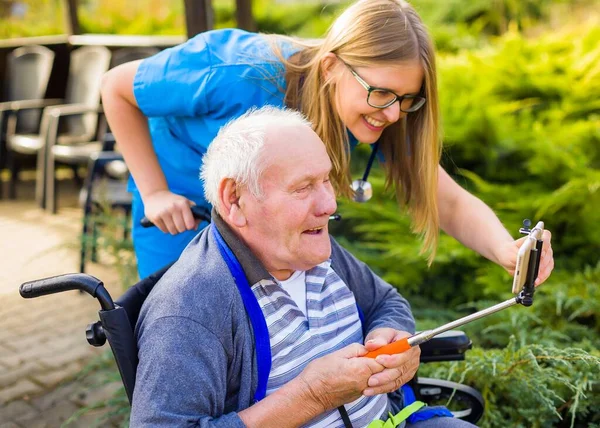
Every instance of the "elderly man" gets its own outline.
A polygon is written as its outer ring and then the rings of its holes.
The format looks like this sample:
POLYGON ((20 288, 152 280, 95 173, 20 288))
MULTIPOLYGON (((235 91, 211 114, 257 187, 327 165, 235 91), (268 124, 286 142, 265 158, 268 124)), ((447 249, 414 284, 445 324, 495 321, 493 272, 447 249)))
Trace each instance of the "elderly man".
MULTIPOLYGON (((209 147, 201 172, 207 198, 213 205, 213 223, 199 234, 156 286, 142 308, 136 330, 139 349, 139 363, 131 416, 131 426, 291 427, 304 425, 314 427, 363 427, 375 420, 385 420, 402 409, 403 400, 398 388, 413 377, 420 362, 418 347, 403 354, 366 359, 366 353, 414 332, 414 323, 407 300, 336 243, 328 234, 328 220, 337 207, 329 175, 332 165, 322 142, 299 113, 267 107, 246 114, 224 127, 209 147)), ((414 426, 464 426, 471 425, 448 417, 438 417, 414 426)))

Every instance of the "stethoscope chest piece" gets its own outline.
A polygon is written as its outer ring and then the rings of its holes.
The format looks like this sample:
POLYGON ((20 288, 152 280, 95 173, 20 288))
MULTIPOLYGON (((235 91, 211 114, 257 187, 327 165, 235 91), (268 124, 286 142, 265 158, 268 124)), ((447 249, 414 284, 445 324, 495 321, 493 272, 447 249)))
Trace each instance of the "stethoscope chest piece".
POLYGON ((351 186, 354 192, 353 200, 357 202, 367 202, 372 198, 373 194, 372 186, 368 181, 364 180, 354 180, 351 186))
POLYGON ((376 142, 373 147, 367 166, 363 175, 362 179, 352 181, 351 187, 354 192, 353 200, 356 202, 361 202, 361 203, 369 201, 373 195, 373 190, 371 184, 367 180, 378 150, 379 142, 376 142))

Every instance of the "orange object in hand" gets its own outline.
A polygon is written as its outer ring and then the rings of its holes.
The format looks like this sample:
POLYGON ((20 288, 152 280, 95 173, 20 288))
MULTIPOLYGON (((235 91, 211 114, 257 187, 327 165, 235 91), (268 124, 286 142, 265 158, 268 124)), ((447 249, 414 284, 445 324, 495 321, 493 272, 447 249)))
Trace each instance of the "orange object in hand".
POLYGON ((397 341, 384 346, 373 351, 368 352, 364 357, 373 358, 384 354, 389 355, 402 353, 412 348, 408 341, 408 337, 406 337, 397 341))

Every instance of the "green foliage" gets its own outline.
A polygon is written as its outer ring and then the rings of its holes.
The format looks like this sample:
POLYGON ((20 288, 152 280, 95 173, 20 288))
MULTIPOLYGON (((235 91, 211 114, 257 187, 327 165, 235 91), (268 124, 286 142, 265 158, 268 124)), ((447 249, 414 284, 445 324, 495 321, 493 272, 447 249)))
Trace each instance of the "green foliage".
POLYGON ((597 412, 597 404, 600 399, 599 379, 600 375, 600 353, 596 350, 592 352, 574 347, 533 344, 523 346, 512 336, 504 349, 489 349, 475 348, 471 350, 466 361, 431 365, 421 369, 421 373, 475 386, 482 394, 486 403, 486 415, 481 427, 506 427, 586 426, 590 422, 599 423, 600 416, 597 412))
MULTIPOLYGON (((600 225, 600 139, 599 80, 600 33, 596 24, 529 39, 511 31, 487 47, 452 55, 441 55, 439 63, 441 105, 445 138, 443 165, 462 184, 491 206, 511 231, 517 231, 523 218, 542 219, 551 231, 557 271, 538 291, 532 308, 514 307, 464 327, 478 349, 468 353, 466 365, 452 365, 454 381, 462 374, 465 381, 484 392, 488 406, 481 426, 583 426, 598 422, 598 385, 591 386, 598 374, 600 283, 598 256, 600 225), (511 361, 530 361, 508 371, 511 361)), ((367 204, 340 202, 339 210, 345 219, 336 232, 341 242, 409 297, 421 329, 431 328, 510 298, 511 279, 506 272, 442 234, 435 263, 428 270, 415 237, 410 234, 410 220, 399 212, 393 197, 384 191, 382 172, 376 169, 371 180, 375 197, 367 204)), ((355 157, 355 177, 362 173, 368 152, 355 157)), ((447 376, 446 366, 433 374, 447 376)))
POLYGON ((0 5, 0 38, 27 37, 63 34, 65 27, 63 5, 61 0, 32 0, 6 1, 4 5, 4 0, 0 5), (20 9, 17 14, 13 15, 14 8, 20 9))
POLYGON ((118 2, 105 0, 85 1, 80 5, 79 16, 80 25, 82 33, 158 35, 178 35, 185 34, 185 27, 183 1, 172 2, 161 0, 148 0, 133 2, 118 2))

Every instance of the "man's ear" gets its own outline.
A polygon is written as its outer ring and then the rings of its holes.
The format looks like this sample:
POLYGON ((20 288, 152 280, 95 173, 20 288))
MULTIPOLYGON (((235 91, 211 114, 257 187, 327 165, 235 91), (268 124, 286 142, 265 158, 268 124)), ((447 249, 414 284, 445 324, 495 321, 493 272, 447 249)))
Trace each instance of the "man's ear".
POLYGON ((230 178, 228 178, 221 181, 219 187, 219 199, 221 215, 230 224, 237 227, 244 227, 247 222, 245 215, 239 204, 239 188, 234 180, 230 178))
POLYGON ((336 55, 328 51, 321 59, 320 64, 322 74, 326 83, 329 83, 333 79, 334 75, 333 71, 338 63, 338 59, 336 55))

